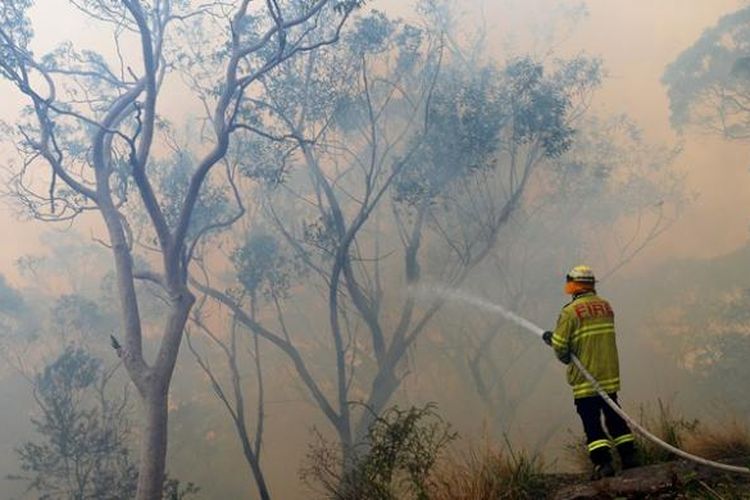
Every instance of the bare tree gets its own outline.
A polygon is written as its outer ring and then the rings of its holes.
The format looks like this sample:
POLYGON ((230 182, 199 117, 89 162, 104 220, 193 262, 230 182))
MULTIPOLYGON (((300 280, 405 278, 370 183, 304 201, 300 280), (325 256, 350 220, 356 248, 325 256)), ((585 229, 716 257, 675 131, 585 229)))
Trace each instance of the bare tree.
POLYGON ((207 180, 229 150, 232 136, 252 132, 255 128, 244 121, 253 117, 252 87, 270 76, 282 62, 336 42, 347 17, 363 2, 355 0, 269 1, 256 5, 247 0, 234 3, 160 0, 125 0, 115 3, 103 0, 70 1, 70 6, 112 31, 118 60, 115 65, 93 50, 76 50, 69 43, 41 58, 32 52, 32 21, 28 16, 31 0, 8 0, 0 9, 0 75, 12 84, 29 107, 15 128, 8 127, 21 161, 13 167, 12 192, 32 216, 43 221, 66 221, 93 210, 102 217, 115 268, 124 342, 118 352, 140 396, 144 412, 137 499, 161 498, 167 445, 167 396, 186 321, 195 299, 186 283, 195 245, 206 233, 235 221, 233 217, 196 226, 193 215, 207 180), (181 71, 194 97, 206 107, 206 128, 199 141, 191 140, 196 160, 170 212, 153 181, 154 167, 163 156, 159 150, 173 143, 158 104, 169 76, 181 71), (143 353, 143 329, 135 283, 139 279, 150 281, 162 289, 167 301, 158 350, 151 363, 143 353), (157 259, 159 271, 135 270, 134 257, 139 248, 157 259), (134 209, 146 213, 147 234, 137 242, 132 230, 134 209), (137 48, 132 55, 124 45, 137 40, 137 48))
MULTIPOLYGON (((238 338, 239 325, 235 318, 232 322, 229 337, 226 341, 204 322, 198 307, 193 314, 192 321, 196 328, 208 338, 214 346, 220 349, 227 365, 231 391, 226 389, 217 372, 212 366, 207 356, 201 354, 193 343, 189 331, 187 335, 188 346, 200 368, 210 381, 214 393, 230 415, 242 447, 243 453, 253 476, 260 498, 266 500, 270 498, 269 488, 261 464, 261 457, 265 417, 265 405, 262 357, 258 333, 252 334, 251 344, 242 350, 243 338, 238 338), (255 407, 255 426, 252 432, 249 425, 245 390, 241 373, 242 359, 245 354, 251 358, 257 381, 257 399, 255 407)), ((250 317, 253 319, 255 306, 250 306, 250 317)))
MULTIPOLYGON (((345 458, 366 433, 375 415, 382 412, 408 373, 404 360, 444 303, 443 297, 419 301, 412 292, 429 279, 458 287, 494 248, 502 229, 521 205, 534 170, 570 147, 573 131, 570 121, 598 81, 598 62, 580 58, 547 73, 544 66, 529 59, 514 60, 503 69, 488 65, 473 71, 446 53, 443 34, 376 15, 360 20, 348 44, 294 62, 304 68, 288 70, 289 80, 276 79, 262 97, 263 104, 278 121, 274 137, 294 140, 300 152, 299 163, 291 165, 288 181, 270 194, 266 209, 275 243, 270 255, 294 255, 267 267, 276 279, 304 283, 305 287, 289 287, 289 297, 270 294, 269 313, 254 320, 236 294, 221 291, 218 284, 199 283, 195 285, 227 308, 240 322, 285 352, 303 385, 336 431, 345 458), (297 344, 295 331, 289 327, 286 301, 301 300, 309 308, 326 311, 326 328, 331 338, 306 337, 329 356, 335 369, 323 374, 312 366, 311 357, 297 344), (368 410, 354 415, 351 401, 361 401, 368 410), (299 266, 305 273, 289 272, 299 266)), ((235 260, 240 285, 248 270, 257 268, 240 258, 235 260)))

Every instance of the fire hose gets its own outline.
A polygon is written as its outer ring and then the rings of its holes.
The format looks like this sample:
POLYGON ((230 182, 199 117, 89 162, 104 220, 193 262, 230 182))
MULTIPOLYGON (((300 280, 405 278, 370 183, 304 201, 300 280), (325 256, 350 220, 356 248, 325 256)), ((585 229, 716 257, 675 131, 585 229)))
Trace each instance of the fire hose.
MULTIPOLYGON (((734 473, 750 474, 750 468, 726 464, 706 459, 681 450, 657 437, 634 420, 616 403, 608 395, 601 387, 598 382, 575 355, 571 353, 571 361, 584 376, 611 409, 620 416, 638 433, 648 440, 677 456, 702 465, 734 473)), ((544 334, 544 330, 528 320, 501 306, 461 292, 441 290, 439 294, 450 296, 483 308, 492 310, 541 338, 544 334)))

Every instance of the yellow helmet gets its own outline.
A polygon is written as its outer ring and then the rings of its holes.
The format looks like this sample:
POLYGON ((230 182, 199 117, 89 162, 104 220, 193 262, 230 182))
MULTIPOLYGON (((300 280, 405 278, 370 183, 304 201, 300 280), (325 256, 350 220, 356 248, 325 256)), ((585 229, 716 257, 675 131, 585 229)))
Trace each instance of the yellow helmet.
POLYGON ((595 276, 592 269, 588 266, 584 265, 577 265, 568 272, 566 276, 566 281, 570 282, 574 282, 592 284, 596 282, 595 276))

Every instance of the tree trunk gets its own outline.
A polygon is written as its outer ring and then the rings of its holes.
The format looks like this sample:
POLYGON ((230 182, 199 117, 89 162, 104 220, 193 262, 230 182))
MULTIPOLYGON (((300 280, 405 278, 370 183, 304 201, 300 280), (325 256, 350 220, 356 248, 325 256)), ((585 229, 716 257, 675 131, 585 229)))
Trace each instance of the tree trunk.
POLYGON ((370 428, 377 418, 383 411, 400 384, 399 379, 394 375, 392 365, 386 367, 381 367, 381 370, 375 378, 372 385, 370 397, 368 401, 368 406, 357 423, 354 437, 355 443, 360 443, 367 435, 370 428))
POLYGON ((356 452, 351 433, 351 423, 347 422, 343 426, 341 421, 334 423, 339 439, 339 445, 342 461, 341 473, 343 478, 353 468, 357 460, 356 452))
POLYGON ((136 500, 158 500, 162 498, 165 475, 165 464, 167 447, 168 393, 167 389, 161 390, 152 386, 157 384, 152 385, 142 399, 146 426, 141 439, 140 462, 136 500))
POLYGON ((166 324, 164 333, 154 366, 148 370, 145 375, 140 377, 140 391, 144 408, 146 424, 141 445, 137 500, 158 500, 162 498, 165 475, 165 465, 167 448, 168 398, 170 384, 189 311, 194 303, 194 296, 187 289, 179 288, 172 293, 174 302, 166 324))
POLYGON ((240 435, 243 447, 243 452, 248 463, 252 471, 258 491, 260 500, 269 500, 270 496, 263 472, 260 465, 259 460, 252 449, 249 437, 244 429, 244 424, 243 426, 243 430, 240 431, 240 435))

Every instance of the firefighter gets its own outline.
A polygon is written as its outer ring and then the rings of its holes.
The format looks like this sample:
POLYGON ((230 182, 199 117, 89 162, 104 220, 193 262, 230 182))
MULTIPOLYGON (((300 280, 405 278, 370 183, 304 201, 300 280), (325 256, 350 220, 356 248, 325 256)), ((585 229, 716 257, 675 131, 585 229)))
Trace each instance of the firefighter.
POLYGON ((554 351, 559 360, 567 365, 567 381, 572 387, 576 409, 581 419, 586 436, 588 453, 594 467, 592 479, 614 476, 615 472, 612 462, 611 446, 615 447, 620 457, 623 469, 639 466, 633 435, 626 422, 611 409, 571 361, 571 354, 575 354, 613 401, 617 402, 617 392, 620 388, 618 357, 615 336, 614 313, 609 303, 597 295, 595 288, 595 275, 589 266, 580 265, 572 268, 566 277, 565 293, 572 296, 572 300, 563 307, 554 332, 544 332, 543 339, 554 351), (603 416, 609 436, 604 431, 601 420, 603 416))

